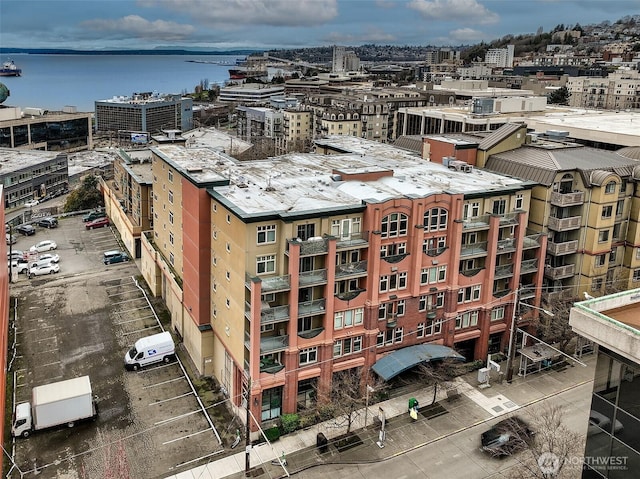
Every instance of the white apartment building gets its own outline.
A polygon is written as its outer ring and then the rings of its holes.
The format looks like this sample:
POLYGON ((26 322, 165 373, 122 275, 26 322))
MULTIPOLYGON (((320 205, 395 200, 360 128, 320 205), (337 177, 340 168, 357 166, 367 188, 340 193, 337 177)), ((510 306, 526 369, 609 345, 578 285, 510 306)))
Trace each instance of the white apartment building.
POLYGON ((509 45, 505 48, 499 49, 489 49, 486 54, 485 59, 485 63, 498 66, 496 67, 509 68, 513 67, 514 51, 514 45, 509 45))

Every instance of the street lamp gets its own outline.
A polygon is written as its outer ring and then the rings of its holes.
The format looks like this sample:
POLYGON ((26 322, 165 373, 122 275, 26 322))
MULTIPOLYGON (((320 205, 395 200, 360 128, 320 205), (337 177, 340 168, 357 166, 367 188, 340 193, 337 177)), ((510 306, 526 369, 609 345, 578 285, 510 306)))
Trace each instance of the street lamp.
MULTIPOLYGON (((507 368, 506 379, 508 383, 511 383, 513 376, 513 364, 515 353, 515 344, 514 346, 516 323, 517 311, 520 304, 519 297, 519 288, 514 291, 515 296, 512 313, 510 330, 507 359, 507 368)), ((545 309, 539 307, 524 303, 527 307, 539 310, 551 317, 554 317, 554 313, 545 309)))

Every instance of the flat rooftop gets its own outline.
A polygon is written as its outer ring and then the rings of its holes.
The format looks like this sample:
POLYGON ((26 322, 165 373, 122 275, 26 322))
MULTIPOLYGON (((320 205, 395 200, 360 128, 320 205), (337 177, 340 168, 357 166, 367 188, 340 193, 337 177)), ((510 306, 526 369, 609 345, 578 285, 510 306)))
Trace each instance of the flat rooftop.
MULTIPOLYGON (((419 198, 442 193, 457 194, 485 193, 489 191, 510 191, 522 189, 529 184, 521 180, 476 169, 469 173, 454 171, 440 164, 431 163, 405 151, 384 144, 356 139, 351 146, 354 152, 330 155, 295 153, 264 160, 250 161, 238 161, 218 151, 199 148, 185 148, 169 145, 152 148, 164 159, 196 183, 217 182, 221 184, 210 186, 210 193, 219 201, 245 219, 270 215, 290 216, 353 208, 363 208, 365 203, 378 203, 394 198, 419 198), (379 176, 374 181, 348 180, 347 175, 367 174, 379 176)), ((349 142, 348 137, 333 137, 325 141, 349 142)))
POLYGON ((576 333, 625 357, 632 361, 640 363, 640 289, 635 289, 575 303, 570 312, 570 325, 576 333))
POLYGON ((54 152, 38 150, 26 150, 11 148, 0 148, 0 175, 5 175, 12 172, 21 170, 33 165, 54 159, 61 156, 67 158, 67 152, 54 152))

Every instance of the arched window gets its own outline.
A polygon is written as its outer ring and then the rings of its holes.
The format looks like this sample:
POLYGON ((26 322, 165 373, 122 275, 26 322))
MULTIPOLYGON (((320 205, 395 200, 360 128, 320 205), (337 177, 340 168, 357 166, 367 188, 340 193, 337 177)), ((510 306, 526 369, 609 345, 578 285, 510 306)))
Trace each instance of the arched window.
POLYGON ((425 231, 438 231, 447 229, 448 219, 448 211, 443 208, 439 208, 435 208, 427 209, 424 214, 424 218, 423 223, 425 231))
POLYGON ((605 187, 605 192, 606 194, 610 194, 615 193, 616 189, 616 183, 615 181, 611 181, 607 183, 605 187))
POLYGON ((338 115, 338 120, 344 120, 344 116, 342 113, 338 115))
POLYGON ((381 231, 381 238, 390 238, 402 236, 406 236, 408 227, 408 216, 401 213, 393 213, 382 218, 381 231))

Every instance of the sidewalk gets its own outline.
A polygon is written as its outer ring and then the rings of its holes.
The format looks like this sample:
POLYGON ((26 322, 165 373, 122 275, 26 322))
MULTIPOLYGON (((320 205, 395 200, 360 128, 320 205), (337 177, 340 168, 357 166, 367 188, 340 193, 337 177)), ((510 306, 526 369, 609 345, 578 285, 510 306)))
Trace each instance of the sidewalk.
MULTIPOLYGON (((595 356, 591 355, 583 359, 588 367, 576 365, 557 370, 549 370, 529 375, 525 378, 514 376, 512 384, 492 382, 490 388, 480 387, 477 380, 477 371, 458 378, 452 382, 460 396, 448 398, 444 387, 440 387, 435 404, 430 406, 433 396, 433 388, 424 389, 369 406, 367 428, 364 428, 364 409, 360 411, 351 429, 356 435, 356 444, 347 445, 340 451, 335 439, 346 433, 346 425, 336 427, 334 419, 282 437, 271 445, 264 443, 250 449, 250 477, 262 478, 287 477, 286 471, 279 465, 270 462, 285 453, 289 475, 322 464, 348 464, 377 462, 420 447, 494 418, 593 380, 595 356), (410 418, 408 412, 408 402, 411 397, 416 398, 421 406, 416 422, 410 418), (380 426, 378 415, 380 407, 384 412, 386 423, 383 447, 378 446, 380 426), (329 443, 326 452, 321 452, 316 445, 318 432, 324 434, 329 443)), ((177 474, 166 479, 238 479, 246 477, 245 472, 246 455, 242 444, 238 453, 177 474)))

